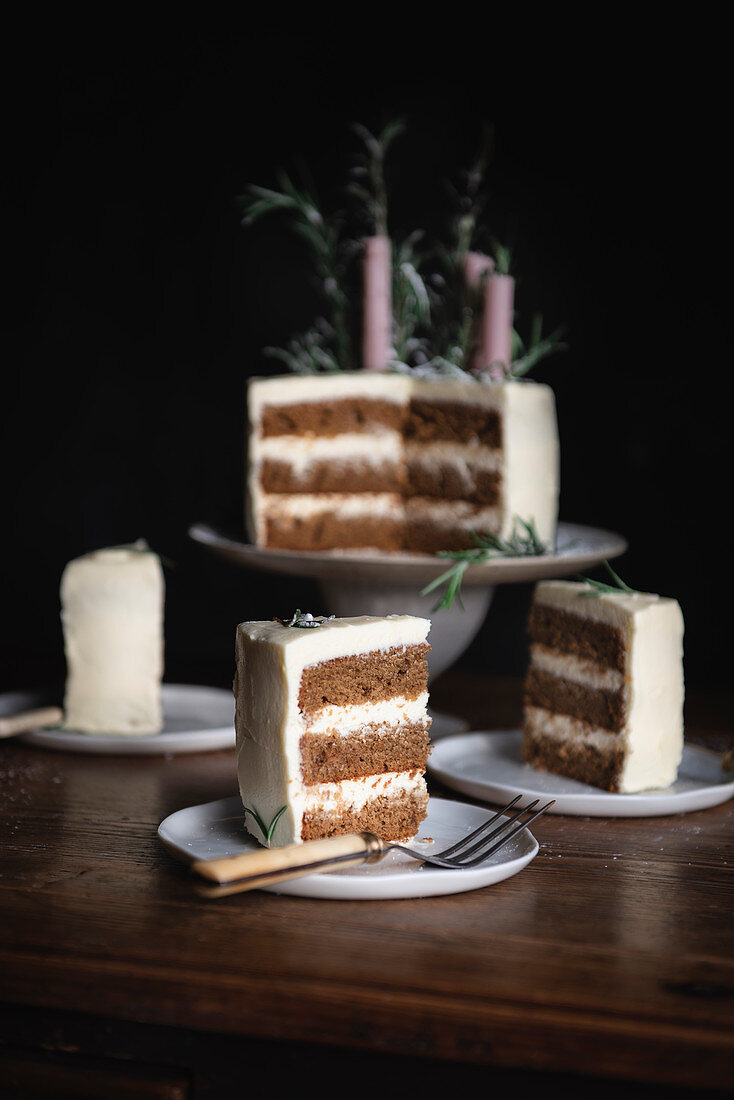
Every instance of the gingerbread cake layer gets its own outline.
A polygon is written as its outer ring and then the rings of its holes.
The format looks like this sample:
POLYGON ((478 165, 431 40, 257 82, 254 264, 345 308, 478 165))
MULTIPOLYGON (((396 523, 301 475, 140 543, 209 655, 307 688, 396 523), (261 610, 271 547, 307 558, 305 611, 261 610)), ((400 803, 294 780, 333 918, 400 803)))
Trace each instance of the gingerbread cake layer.
POLYGON ((428 673, 426 658, 430 648, 425 642, 417 645, 391 647, 385 650, 345 656, 305 668, 302 674, 298 698, 299 711, 307 718, 329 706, 346 707, 362 704, 367 698, 373 703, 399 696, 405 699, 415 699, 427 691, 428 673))
POLYGON ((398 374, 361 372, 319 376, 295 376, 252 380, 248 387, 248 531, 255 544, 282 549, 317 551, 340 548, 424 552, 472 547, 472 530, 509 535, 518 517, 534 524, 542 540, 554 540, 558 491, 558 443, 552 394, 548 387, 521 383, 486 385, 470 380, 422 379, 398 374))
POLYGON ((288 404, 268 404, 263 407, 260 430, 263 438, 279 436, 300 436, 311 435, 328 438, 350 432, 369 433, 382 429, 401 430, 405 421, 405 411, 402 405, 394 401, 365 397, 353 397, 324 401, 315 400, 288 404))
POLYGON ((303 781, 306 785, 360 778, 364 776, 424 769, 429 751, 429 724, 428 720, 411 724, 368 725, 349 732, 349 737, 337 728, 318 734, 303 734, 300 745, 303 781))
POLYGON ((284 804, 287 811, 277 823, 275 844, 365 829, 392 840, 412 837, 427 808, 427 791, 424 775, 429 748, 427 620, 395 615, 335 620, 305 630, 273 623, 241 624, 238 629, 237 720, 238 775, 244 805, 253 805, 263 820, 271 820, 284 804), (252 692, 256 683, 260 706, 252 692))
POLYGON ((522 757, 526 763, 609 791, 626 792, 669 785, 675 779, 682 749, 682 618, 677 602, 653 595, 611 591, 603 593, 582 582, 545 582, 537 585, 527 627, 531 640, 529 667, 525 678, 522 757))
POLYGON ((378 433, 382 430, 398 431, 408 439, 424 442, 447 441, 462 443, 477 441, 483 446, 499 449, 502 445, 502 432, 500 415, 496 409, 470 405, 465 402, 410 399, 407 403, 357 397, 279 405, 267 405, 263 408, 260 431, 263 438, 282 436, 315 436, 330 438, 347 433, 378 433))

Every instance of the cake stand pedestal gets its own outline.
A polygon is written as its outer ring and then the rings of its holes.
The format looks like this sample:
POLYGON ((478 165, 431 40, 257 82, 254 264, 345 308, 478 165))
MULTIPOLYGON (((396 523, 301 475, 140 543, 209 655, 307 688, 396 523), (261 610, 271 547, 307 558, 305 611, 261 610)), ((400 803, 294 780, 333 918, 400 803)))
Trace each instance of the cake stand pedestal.
POLYGON ((454 664, 466 650, 482 627, 497 584, 534 582, 538 580, 573 576, 624 553, 628 542, 617 533, 571 524, 559 524, 556 553, 534 557, 496 558, 469 567, 463 577, 460 602, 456 601, 451 609, 432 612, 441 594, 437 591, 422 596, 422 590, 449 567, 451 562, 433 555, 355 551, 298 552, 257 547, 227 535, 208 524, 198 523, 189 528, 190 538, 217 554, 248 569, 315 579, 319 585, 327 612, 336 616, 410 614, 431 618, 429 673, 432 680, 454 664))

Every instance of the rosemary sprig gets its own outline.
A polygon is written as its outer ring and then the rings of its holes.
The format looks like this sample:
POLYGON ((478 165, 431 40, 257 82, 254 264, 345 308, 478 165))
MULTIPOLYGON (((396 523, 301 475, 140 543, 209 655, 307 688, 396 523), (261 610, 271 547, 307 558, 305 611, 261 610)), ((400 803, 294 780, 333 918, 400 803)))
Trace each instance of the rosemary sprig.
POLYGON ((567 346, 561 339, 565 332, 562 327, 555 330, 546 337, 542 336, 543 319, 541 314, 535 314, 533 318, 527 344, 523 342, 516 330, 514 334, 514 353, 513 360, 508 369, 508 377, 515 379, 523 377, 543 359, 554 352, 565 350, 567 346))
POLYGON ((349 370, 353 358, 350 337, 350 297, 346 287, 346 257, 354 251, 354 242, 343 241, 339 219, 329 219, 322 213, 314 190, 309 186, 296 186, 285 172, 278 174, 279 190, 251 184, 239 199, 243 213, 242 224, 246 229, 266 215, 278 213, 288 215, 292 231, 303 239, 312 257, 319 291, 329 316, 328 320, 319 319, 313 328, 301 336, 294 337, 286 349, 267 348, 266 354, 279 358, 292 370, 301 373, 314 373, 322 371, 349 370))
POLYGON ((456 599, 463 610, 460 592, 465 573, 470 566, 496 557, 519 557, 538 556, 548 553, 550 549, 538 536, 533 520, 528 521, 515 517, 512 533, 506 538, 491 534, 479 535, 472 531, 471 536, 476 545, 474 548, 458 551, 440 551, 437 556, 450 559, 454 562, 451 567, 432 581, 422 590, 421 595, 426 595, 443 585, 445 587, 443 595, 434 607, 433 611, 450 609, 456 599))
POLYGON ((277 823, 282 815, 286 811, 287 806, 283 805, 273 818, 269 826, 266 827, 260 815, 252 808, 244 806, 245 814, 249 813, 253 818, 258 826, 267 844, 271 842, 277 823))
POLYGON ((347 193, 359 203, 372 231, 377 235, 388 236, 388 189, 385 176, 385 164, 388 152, 393 143, 405 130, 405 119, 397 118, 386 125, 376 136, 364 125, 356 123, 351 127, 361 139, 364 146, 364 152, 357 159, 351 171, 351 181, 347 186, 347 193))
POLYGON ((640 595, 641 593, 633 589, 624 582, 612 568, 608 561, 604 561, 603 564, 612 579, 613 583, 611 584, 581 576, 577 576, 577 580, 589 586, 591 591, 580 593, 584 596, 591 597, 606 593, 619 593, 620 591, 631 595, 640 595))

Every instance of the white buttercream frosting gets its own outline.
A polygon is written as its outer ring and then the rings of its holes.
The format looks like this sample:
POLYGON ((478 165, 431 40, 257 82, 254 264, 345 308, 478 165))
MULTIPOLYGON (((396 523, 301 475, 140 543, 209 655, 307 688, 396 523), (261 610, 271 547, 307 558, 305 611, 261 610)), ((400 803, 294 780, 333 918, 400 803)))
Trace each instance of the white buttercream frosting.
POLYGON ((90 734, 137 735, 156 733, 163 727, 160 688, 163 669, 163 624, 164 580, 159 558, 143 545, 103 549, 71 561, 63 572, 60 591, 61 611, 67 668, 64 704, 64 723, 67 728, 90 734))

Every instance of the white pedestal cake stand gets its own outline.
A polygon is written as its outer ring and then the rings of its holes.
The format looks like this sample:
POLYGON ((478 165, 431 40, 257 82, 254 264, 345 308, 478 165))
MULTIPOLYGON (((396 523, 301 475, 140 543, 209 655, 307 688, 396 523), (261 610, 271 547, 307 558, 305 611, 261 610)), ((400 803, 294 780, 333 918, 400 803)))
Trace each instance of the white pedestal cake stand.
POLYGON ((249 569, 314 579, 319 583, 325 613, 339 616, 402 613, 432 618, 429 666, 431 680, 455 663, 465 651, 483 625, 496 585, 574 576, 625 553, 628 543, 621 535, 604 530, 563 523, 559 524, 556 553, 534 557, 496 558, 468 567, 461 586, 461 604, 455 601, 452 608, 432 613, 441 592, 422 593, 423 588, 448 568, 452 562, 434 555, 361 551, 302 552, 261 548, 235 539, 200 522, 189 529, 190 538, 219 555, 249 569))

